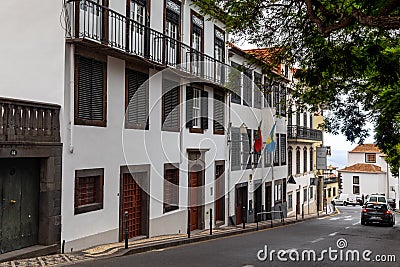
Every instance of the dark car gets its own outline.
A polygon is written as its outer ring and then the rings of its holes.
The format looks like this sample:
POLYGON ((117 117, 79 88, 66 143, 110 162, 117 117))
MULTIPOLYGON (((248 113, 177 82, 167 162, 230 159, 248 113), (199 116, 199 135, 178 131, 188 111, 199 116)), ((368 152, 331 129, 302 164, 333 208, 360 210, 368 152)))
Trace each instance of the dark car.
POLYGON ((390 204, 391 209, 394 210, 396 209, 396 204, 395 199, 389 198, 387 200, 389 206, 390 204))
POLYGON ((381 203, 371 203, 367 202, 363 208, 362 210, 361 217, 361 224, 364 225, 370 223, 374 223, 387 224, 391 226, 395 225, 395 217, 392 210, 389 205, 381 203))

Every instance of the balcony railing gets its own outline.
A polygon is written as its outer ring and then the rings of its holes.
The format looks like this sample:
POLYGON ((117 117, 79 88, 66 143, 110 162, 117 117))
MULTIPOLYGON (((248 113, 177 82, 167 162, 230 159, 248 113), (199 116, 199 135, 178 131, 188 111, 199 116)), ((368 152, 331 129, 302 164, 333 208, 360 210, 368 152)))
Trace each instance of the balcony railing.
POLYGON ((127 54, 137 56, 163 66, 172 67, 200 78, 223 86, 228 67, 225 63, 203 53, 183 43, 164 34, 154 30, 108 8, 89 0, 69 0, 67 8, 68 18, 70 22, 70 27, 67 26, 66 37, 72 39, 84 39, 92 41, 120 51, 127 54))
POLYGON ((0 141, 31 142, 60 142, 60 131, 59 116, 60 106, 56 105, 37 103, 28 101, 16 100, 4 98, 0 98, 0 141))
POLYGON ((322 141, 322 131, 320 130, 312 129, 302 126, 293 125, 289 125, 287 129, 288 139, 300 139, 318 141, 322 141))

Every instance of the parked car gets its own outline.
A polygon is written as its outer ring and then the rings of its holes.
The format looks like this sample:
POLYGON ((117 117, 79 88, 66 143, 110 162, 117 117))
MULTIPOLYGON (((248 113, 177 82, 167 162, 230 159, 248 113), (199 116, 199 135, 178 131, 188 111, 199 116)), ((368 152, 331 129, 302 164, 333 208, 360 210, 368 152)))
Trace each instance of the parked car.
POLYGON ((379 203, 388 204, 387 200, 385 196, 386 195, 378 194, 372 194, 367 197, 367 201, 365 202, 379 203))
POLYGON ((393 226, 395 223, 395 217, 392 210, 389 205, 383 203, 379 203, 367 202, 365 206, 363 208, 361 214, 361 224, 364 225, 370 223, 389 224, 387 225, 393 226))
POLYGON ((331 203, 334 205, 342 205, 346 206, 348 205, 352 205, 354 206, 359 204, 357 200, 356 195, 346 194, 340 194, 340 195, 332 199, 331 203))
POLYGON ((395 210, 396 208, 396 204, 395 199, 389 198, 387 200, 388 205, 390 206, 392 210, 395 210))

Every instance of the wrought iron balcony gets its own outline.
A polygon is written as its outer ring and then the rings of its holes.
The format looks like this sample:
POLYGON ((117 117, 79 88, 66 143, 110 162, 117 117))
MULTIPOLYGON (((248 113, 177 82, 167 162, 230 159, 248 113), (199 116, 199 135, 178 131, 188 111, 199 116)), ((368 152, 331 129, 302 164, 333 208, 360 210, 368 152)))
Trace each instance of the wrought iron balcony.
POLYGON ((299 139, 315 141, 322 141, 323 136, 322 135, 322 131, 320 130, 312 129, 302 126, 293 125, 289 125, 288 127, 287 125, 287 131, 288 139, 299 139))
POLYGON ((89 0, 68 0, 66 11, 69 23, 66 32, 67 39, 76 40, 76 39, 87 40, 112 48, 126 54, 137 56, 158 65, 172 67, 184 72, 213 83, 223 85, 228 67, 225 63, 203 53, 183 43, 164 34, 154 30, 108 8, 89 0))
POLYGON ((60 129, 59 116, 60 106, 56 105, 47 104, 18 100, 4 98, 0 98, 0 142, 53 142, 60 142, 60 129))

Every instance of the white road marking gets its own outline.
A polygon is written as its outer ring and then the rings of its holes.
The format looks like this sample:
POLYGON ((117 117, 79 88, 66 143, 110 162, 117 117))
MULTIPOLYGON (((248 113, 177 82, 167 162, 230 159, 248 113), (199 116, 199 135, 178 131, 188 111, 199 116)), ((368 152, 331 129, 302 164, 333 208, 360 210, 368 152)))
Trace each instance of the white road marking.
POLYGON ((328 218, 326 217, 321 217, 316 219, 321 220, 328 218))
POLYGON ((347 226, 349 227, 345 227, 345 229, 349 229, 351 227, 347 226))
POLYGON ((347 221, 350 221, 354 219, 355 218, 347 218, 343 220, 347 221))
POLYGON ((329 236, 336 236, 334 235, 338 234, 338 232, 334 232, 334 233, 329 234, 329 236))
POLYGON ((313 243, 314 243, 324 240, 324 238, 319 238, 317 239, 310 242, 313 243))
POLYGON ((352 224, 352 225, 356 225, 360 223, 362 221, 358 221, 358 222, 352 224))
POLYGON ((353 216, 349 215, 348 216, 344 216, 344 218, 348 218, 353 216))

